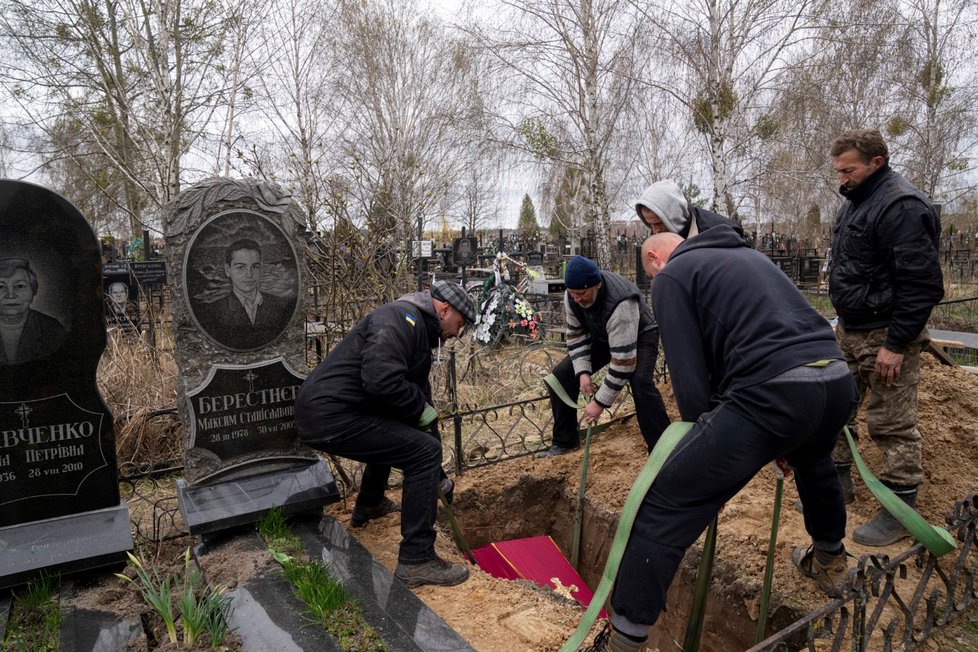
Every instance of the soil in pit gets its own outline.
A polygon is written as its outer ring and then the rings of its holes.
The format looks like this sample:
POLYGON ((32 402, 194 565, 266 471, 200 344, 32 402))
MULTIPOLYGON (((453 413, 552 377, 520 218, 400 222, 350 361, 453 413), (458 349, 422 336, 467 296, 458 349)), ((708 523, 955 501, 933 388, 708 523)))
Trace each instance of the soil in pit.
MULTIPOLYGON (((577 493, 582 455, 578 453, 541 460, 527 457, 473 470, 456 479, 456 515, 471 547, 495 541, 550 533, 569 557, 563 533, 570 527, 566 503, 577 493)), ((456 587, 420 587, 415 593, 479 651, 558 650, 579 622, 583 610, 561 595, 523 583, 495 579, 474 568, 468 581, 456 587)), ((775 477, 766 467, 729 503, 719 517, 718 550, 702 650, 744 649, 753 639, 773 508, 775 477)), ((978 412, 978 378, 956 367, 944 367, 925 355, 919 394, 919 428, 923 436, 926 480, 920 491, 918 509, 929 522, 942 525, 955 501, 978 492, 978 425, 972 416, 978 412)), ((582 558, 605 556, 613 530, 594 521, 613 523, 646 457, 643 443, 633 419, 604 432, 593 440, 586 493, 590 510, 583 540, 582 558)), ((825 596, 793 567, 790 558, 791 547, 810 542, 800 515, 791 508, 798 496, 791 481, 786 486, 778 537, 772 604, 773 626, 778 627, 826 602, 825 596)), ((387 567, 394 570, 400 533, 398 515, 390 515, 350 532, 387 567)), ((676 649, 669 641, 682 636, 693 577, 681 572, 670 591, 669 610, 655 628, 668 629, 655 641, 660 649, 676 649)), ((857 501, 848 508, 848 532, 875 515, 876 501, 857 478, 857 501)), ((456 564, 465 561, 453 546, 449 532, 443 528, 437 540, 437 553, 456 564)), ((897 554, 909 547, 909 539, 885 549, 866 549, 847 538, 845 544, 855 556, 867 552, 897 554)), ((870 467, 878 470, 881 456, 866 438, 860 448, 870 467)), ((328 512, 348 526, 352 501, 331 506, 328 512)), ((978 636, 971 627, 954 633, 955 643, 971 631, 970 649, 978 649, 978 636)), ((672 418, 679 418, 669 387, 660 387, 672 418)), ((582 572, 594 589, 601 567, 582 572)), ((695 569, 699 552, 693 549, 684 566, 695 569)), ((935 633, 928 645, 940 645, 941 632, 935 633)), ((865 432, 865 415, 860 413, 861 429, 865 432)))

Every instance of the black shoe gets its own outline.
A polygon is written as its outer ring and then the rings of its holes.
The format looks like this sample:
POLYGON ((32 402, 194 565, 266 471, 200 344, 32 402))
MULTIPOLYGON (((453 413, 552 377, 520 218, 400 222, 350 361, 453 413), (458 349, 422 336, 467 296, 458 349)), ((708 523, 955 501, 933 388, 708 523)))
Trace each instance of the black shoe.
MULTIPOLYGON (((852 533, 852 538, 855 542, 865 546, 876 547, 891 545, 911 535, 906 529, 889 511, 881 507, 873 519, 866 523, 854 529, 852 533)), ((916 507, 916 489, 900 493, 894 493, 912 508, 916 507)))
POLYGON ((369 507, 362 507, 358 504, 354 506, 351 519, 351 527, 362 527, 369 521, 401 510, 401 503, 385 498, 377 505, 369 507))
POLYGON ((452 565, 436 556, 433 560, 417 564, 407 564, 399 562, 395 570, 395 576, 405 583, 407 587, 412 588, 427 584, 445 586, 454 586, 466 581, 469 575, 468 567, 461 565, 452 565))
POLYGON ((554 444, 548 449, 537 454, 536 457, 540 459, 562 455, 576 451, 580 447, 573 447, 567 448, 554 444))

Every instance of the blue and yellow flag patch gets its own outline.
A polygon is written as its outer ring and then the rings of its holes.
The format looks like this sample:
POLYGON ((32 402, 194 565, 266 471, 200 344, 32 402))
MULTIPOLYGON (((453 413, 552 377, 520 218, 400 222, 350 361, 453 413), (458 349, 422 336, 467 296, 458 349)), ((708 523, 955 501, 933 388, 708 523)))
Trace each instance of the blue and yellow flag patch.
POLYGON ((405 314, 405 319, 412 327, 415 326, 417 319, 412 314, 408 313, 405 314))

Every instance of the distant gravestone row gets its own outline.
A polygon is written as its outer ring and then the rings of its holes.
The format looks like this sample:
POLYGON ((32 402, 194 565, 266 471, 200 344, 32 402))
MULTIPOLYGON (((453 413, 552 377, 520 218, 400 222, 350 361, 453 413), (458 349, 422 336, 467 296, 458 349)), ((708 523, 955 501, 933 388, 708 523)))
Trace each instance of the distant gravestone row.
POLYGON ((0 346, 0 588, 18 585, 43 569, 70 572, 119 565, 132 547, 128 508, 119 494, 113 419, 96 386, 96 370, 106 343, 106 324, 138 329, 138 288, 141 283, 165 282, 170 274, 179 414, 184 425, 185 477, 177 481, 179 506, 191 533, 204 535, 258 520, 274 506, 292 513, 316 509, 340 497, 327 466, 297 439, 293 417, 294 397, 304 377, 295 370, 304 368, 304 265, 302 227, 289 196, 275 185, 218 179, 195 185, 166 207, 165 222, 168 261, 150 261, 141 270, 136 262, 101 268, 100 245, 87 221, 67 200, 48 190, 28 183, 0 180, 0 346))

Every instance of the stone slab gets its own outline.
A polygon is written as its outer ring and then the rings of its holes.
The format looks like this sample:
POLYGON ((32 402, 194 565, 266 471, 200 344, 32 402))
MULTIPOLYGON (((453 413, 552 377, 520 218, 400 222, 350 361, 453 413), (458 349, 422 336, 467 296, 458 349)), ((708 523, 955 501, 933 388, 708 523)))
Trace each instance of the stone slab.
POLYGON ((320 508, 327 504, 338 501, 340 497, 334 479, 324 461, 319 461, 310 465, 239 478, 235 480, 204 486, 191 486, 182 478, 177 480, 178 505, 191 534, 207 534, 257 522, 273 507, 281 507, 288 513, 298 513, 320 508))
MULTIPOLYGON (((329 633, 305 615, 307 608, 288 581, 283 578, 280 565, 272 563, 259 575, 246 581, 226 593, 232 600, 232 610, 229 617, 229 624, 241 638, 243 650, 271 650, 286 652, 313 650, 335 651, 341 649, 329 633)), ((266 551, 266 545, 256 531, 238 535, 234 539, 236 549, 243 552, 266 551)), ((221 543, 199 557, 201 564, 205 569, 209 563, 207 556, 220 549, 221 543)))
POLYGON ((112 566, 127 560, 126 552, 133 549, 127 503, 123 500, 117 506, 0 528, 0 588, 16 586, 25 582, 42 569, 67 574, 112 566))
POLYGON ((62 619, 60 628, 58 652, 127 652, 135 647, 131 645, 145 636, 139 619, 126 619, 114 613, 69 607, 61 611, 62 619))
POLYGON ((294 524, 293 530, 302 541, 305 551, 311 558, 327 565, 331 572, 358 601, 368 622, 381 636, 391 652, 450 652, 474 650, 470 645, 385 567, 381 564, 334 519, 328 516, 318 520, 309 519, 294 524))

